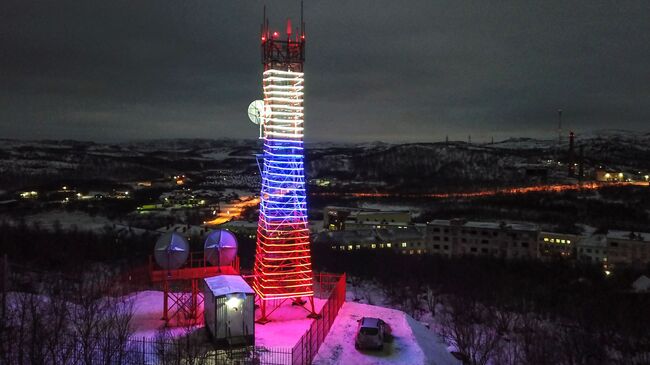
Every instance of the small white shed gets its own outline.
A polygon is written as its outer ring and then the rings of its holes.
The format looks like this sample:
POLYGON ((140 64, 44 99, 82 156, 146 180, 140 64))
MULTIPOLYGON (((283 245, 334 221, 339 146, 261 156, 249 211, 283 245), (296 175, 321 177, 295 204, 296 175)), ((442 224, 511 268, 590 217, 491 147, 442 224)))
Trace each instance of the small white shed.
POLYGON ((255 293, 240 275, 219 275, 204 279, 204 317, 206 326, 216 343, 226 343, 230 345, 244 344, 249 345, 254 345, 254 318, 255 314, 254 303, 255 293))

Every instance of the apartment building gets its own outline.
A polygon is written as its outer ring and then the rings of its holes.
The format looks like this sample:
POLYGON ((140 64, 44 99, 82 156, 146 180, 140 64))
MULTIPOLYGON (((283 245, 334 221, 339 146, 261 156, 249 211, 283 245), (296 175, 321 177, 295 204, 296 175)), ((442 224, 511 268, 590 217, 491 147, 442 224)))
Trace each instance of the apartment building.
POLYGON ((462 255, 482 255, 506 258, 535 258, 539 256, 538 245, 539 226, 533 224, 513 223, 474 222, 463 219, 453 219, 451 220, 435 220, 428 223, 426 231, 426 247, 431 249, 432 253, 449 256, 462 255))

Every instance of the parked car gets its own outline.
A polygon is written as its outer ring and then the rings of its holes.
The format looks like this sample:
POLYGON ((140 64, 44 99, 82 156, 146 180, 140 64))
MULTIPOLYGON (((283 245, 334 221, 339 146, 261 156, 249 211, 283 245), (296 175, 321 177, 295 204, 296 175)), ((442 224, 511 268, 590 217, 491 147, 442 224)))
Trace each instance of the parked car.
POLYGON ((364 317, 357 322, 359 323, 356 334, 355 343, 355 349, 372 349, 383 350, 384 342, 388 329, 387 324, 382 320, 378 318, 364 317))

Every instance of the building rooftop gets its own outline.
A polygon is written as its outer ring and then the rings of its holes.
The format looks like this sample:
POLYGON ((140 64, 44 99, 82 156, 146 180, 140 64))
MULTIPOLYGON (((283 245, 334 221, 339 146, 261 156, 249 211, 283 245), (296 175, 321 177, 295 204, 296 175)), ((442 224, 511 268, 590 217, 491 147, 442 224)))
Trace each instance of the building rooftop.
MULTIPOLYGON (((459 226, 470 228, 493 229, 508 228, 506 229, 521 231, 539 231, 539 226, 535 224, 529 223, 508 223, 494 222, 472 221, 463 221, 458 220, 463 224, 459 224, 459 226)), ((443 220, 437 219, 428 223, 429 225, 433 225, 450 226, 452 221, 453 220, 443 220)))
POLYGON ((641 232, 619 231, 614 230, 610 230, 606 235, 607 239, 630 240, 638 241, 643 242, 650 242, 650 233, 641 232))
POLYGON ((245 281, 240 275, 219 275, 217 276, 209 277, 204 279, 206 286, 208 287, 215 297, 236 293, 243 293, 250 294, 254 293, 253 289, 245 281))
POLYGON ((375 243, 377 240, 377 235, 375 230, 371 230, 356 230, 334 231, 326 231, 319 233, 314 237, 313 242, 316 243, 339 243, 343 242, 366 243, 375 243))
POLYGON ((424 233, 413 227, 405 229, 376 229, 377 235, 381 240, 386 241, 397 240, 395 241, 404 240, 420 239, 424 237, 424 233))
POLYGON ((424 233, 414 227, 410 227, 406 229, 386 229, 388 228, 378 229, 348 230, 340 231, 326 231, 316 234, 313 239, 314 243, 324 244, 329 243, 352 243, 356 244, 371 243, 386 242, 404 240, 421 239, 424 237, 424 233))
POLYGON ((579 241, 578 245, 580 246, 601 247, 606 247, 607 243, 606 238, 606 236, 602 234, 594 234, 594 235, 586 237, 583 239, 579 241))

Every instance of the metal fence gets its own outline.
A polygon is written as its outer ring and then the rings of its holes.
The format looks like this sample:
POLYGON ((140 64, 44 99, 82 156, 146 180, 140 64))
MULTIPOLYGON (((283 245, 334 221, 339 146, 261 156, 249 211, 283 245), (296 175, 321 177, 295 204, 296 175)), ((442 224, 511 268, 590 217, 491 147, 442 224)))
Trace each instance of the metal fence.
POLYGON ((304 365, 311 364, 319 349, 326 337, 341 307, 345 301, 346 291, 346 278, 345 274, 340 275, 322 274, 318 274, 315 281, 317 296, 319 288, 322 292, 329 292, 329 297, 319 313, 318 319, 313 322, 309 329, 300 339, 292 350, 292 365, 304 365))
MULTIPOLYGON (((292 364, 292 349, 255 347, 251 346, 228 350, 215 349, 211 344, 186 338, 178 340, 160 340, 147 338, 133 339, 120 343, 108 337, 89 340, 84 344, 77 342, 70 348, 60 352, 58 357, 44 362, 49 364, 76 365, 160 365, 224 365, 228 364, 249 365, 281 365, 292 364)), ((16 361, 17 364, 25 362, 16 361)))

